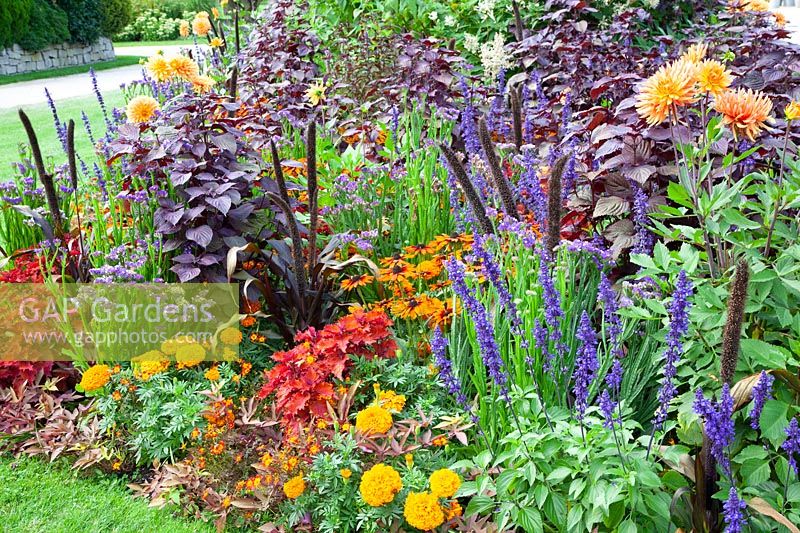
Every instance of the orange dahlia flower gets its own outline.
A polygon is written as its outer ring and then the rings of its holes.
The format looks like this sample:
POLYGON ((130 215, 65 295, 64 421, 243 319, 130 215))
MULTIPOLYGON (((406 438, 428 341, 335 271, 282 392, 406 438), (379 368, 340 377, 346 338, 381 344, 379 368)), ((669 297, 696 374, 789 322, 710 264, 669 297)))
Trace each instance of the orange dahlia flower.
POLYGON ((148 122, 159 108, 158 101, 149 96, 142 95, 131 99, 126 108, 126 114, 129 122, 136 123, 143 123, 148 122))
POLYGON ((718 61, 707 59, 698 64, 697 73, 697 79, 698 87, 701 92, 707 93, 716 96, 726 91, 730 86, 733 80, 733 77, 723 64, 718 61))
POLYGON ((168 62, 172 75, 186 81, 191 81, 199 76, 199 67, 191 58, 181 55, 177 55, 177 56, 170 58, 168 62))
POLYGON ((708 48, 707 44, 703 43, 697 43, 690 46, 683 55, 681 59, 695 63, 698 63, 704 60, 707 54, 708 48))
POLYGON ((172 72, 168 62, 163 55, 157 54, 148 59, 144 66, 148 72, 156 81, 163 82, 168 80, 172 76, 172 72))
POLYGON ((727 91, 717 96, 713 104, 713 109, 722 115, 724 124, 730 126, 734 134, 734 138, 738 138, 738 134, 742 133, 752 140, 759 134, 765 123, 773 121, 770 115, 773 105, 768 96, 758 91, 740 88, 735 90, 727 91))
POLYGON ((663 66, 654 74, 639 85, 639 93, 636 98, 636 108, 639 115, 651 125, 656 125, 664 121, 676 108, 691 104, 695 101, 696 93, 695 87, 696 81, 697 65, 689 60, 681 59, 670 64, 663 66))

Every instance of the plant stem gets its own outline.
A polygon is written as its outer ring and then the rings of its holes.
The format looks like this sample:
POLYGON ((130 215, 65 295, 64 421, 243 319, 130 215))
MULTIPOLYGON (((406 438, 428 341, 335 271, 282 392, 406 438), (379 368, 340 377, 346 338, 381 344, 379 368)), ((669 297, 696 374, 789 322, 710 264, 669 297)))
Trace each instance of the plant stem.
POLYGON ((777 183, 779 196, 776 200, 773 214, 769 229, 763 256, 768 259, 771 249, 772 238, 778 215, 782 208, 783 207, 780 195, 785 167, 785 161, 790 131, 790 121, 787 121, 787 125, 785 134, 779 174, 777 183))

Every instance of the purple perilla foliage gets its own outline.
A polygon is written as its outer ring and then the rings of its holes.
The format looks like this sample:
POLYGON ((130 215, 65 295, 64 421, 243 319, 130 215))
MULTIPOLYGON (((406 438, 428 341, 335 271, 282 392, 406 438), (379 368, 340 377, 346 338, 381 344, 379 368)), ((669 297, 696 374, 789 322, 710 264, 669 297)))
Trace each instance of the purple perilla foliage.
POLYGON ((764 405, 767 400, 772 398, 772 387, 774 380, 772 375, 762 370, 758 381, 752 390, 752 398, 753 406, 750 413, 751 427, 756 430, 760 430, 760 418, 764 405))
POLYGON ((522 321, 519 314, 518 309, 509 290, 500 268, 492 254, 487 251, 486 246, 486 239, 481 233, 475 233, 472 253, 475 258, 480 261, 483 272, 489 280, 497 293, 500 303, 506 310, 511 326, 511 331, 516 335, 522 337, 523 333, 522 321))
POLYGON ((581 316, 581 320, 576 333, 576 337, 580 342, 576 353, 574 370, 572 376, 575 401, 574 405, 577 411, 576 418, 582 422, 587 407, 589 391, 599 366, 597 351, 598 346, 596 333, 592 325, 589 315, 584 311, 581 316))
POLYGON ((478 300, 466 284, 464 265, 454 258, 450 258, 445 264, 452 284, 454 294, 461 300, 464 308, 473 321, 480 352, 488 374, 498 388, 498 392, 506 401, 510 401, 508 393, 508 378, 500 351, 495 338, 494 329, 490 321, 487 310, 478 300))
POLYGON ((467 412, 471 411, 469 403, 459 380, 453 372, 452 363, 447 354, 449 341, 442 333, 438 325, 434 331, 430 341, 430 345, 435 364, 439 371, 439 376, 450 394, 454 396, 458 404, 467 412))
POLYGON ((800 455, 800 427, 797 419, 795 416, 784 430, 787 438, 780 447, 786 452, 789 465, 796 475, 800 475, 800 468, 798 465, 797 460, 800 455))
POLYGON ((655 237, 647 228, 650 221, 648 215, 648 197, 644 190, 640 187, 636 186, 633 205, 633 211, 634 213, 633 220, 636 231, 636 241, 631 253, 651 255, 655 241, 655 237))
POLYGON ((666 349, 664 355, 664 376, 658 396, 658 407, 654 417, 653 424, 655 429, 660 429, 666 419, 670 403, 676 394, 677 390, 674 380, 677 369, 677 364, 683 352, 683 344, 682 339, 689 327, 689 310, 691 306, 690 298, 693 291, 692 283, 688 278, 685 271, 681 270, 678 275, 675 288, 669 310, 670 321, 666 338, 666 349))
POLYGON ((543 89, 541 76, 538 70, 534 70, 531 76, 532 80, 534 84, 537 103, 536 104, 536 111, 541 111, 546 107, 547 103, 547 98, 545 94, 543 89))
POLYGON ((562 109, 561 126, 562 132, 562 136, 566 134, 569 130, 570 125, 572 117, 572 92, 568 91, 564 97, 564 101, 562 109))
POLYGON ((546 224, 547 216, 547 196, 542 187, 539 179, 537 166, 538 162, 533 149, 523 151, 522 164, 524 170, 517 185, 518 189, 517 194, 528 211, 532 212, 537 223, 541 228, 546 224))
POLYGON ((736 488, 731 486, 728 499, 723 503, 723 513, 724 521, 726 526, 725 533, 741 533, 744 527, 747 523, 744 512, 747 506, 746 502, 739 498, 736 488))
POLYGON ((726 450, 733 443, 735 436, 735 428, 733 418, 734 401, 730 393, 729 385, 724 383, 719 401, 706 399, 701 388, 697 390, 693 406, 695 413, 702 417, 705 423, 705 432, 711 444, 711 453, 726 474, 730 478, 732 474, 729 460, 726 450))

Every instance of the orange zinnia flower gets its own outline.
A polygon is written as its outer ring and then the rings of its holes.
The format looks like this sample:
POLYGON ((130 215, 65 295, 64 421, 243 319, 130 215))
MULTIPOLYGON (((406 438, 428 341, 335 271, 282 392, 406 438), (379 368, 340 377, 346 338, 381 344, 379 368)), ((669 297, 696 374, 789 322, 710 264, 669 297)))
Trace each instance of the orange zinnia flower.
POLYGON ((723 64, 715 60, 705 60, 698 64, 697 73, 697 78, 698 86, 701 92, 709 93, 715 97, 727 90, 733 81, 733 77, 723 64))
POLYGON ((705 59, 707 52, 708 48, 707 44, 703 43, 697 43, 690 46, 683 55, 680 59, 695 63, 699 63, 705 59))
POLYGON ((773 106, 772 101, 764 93, 741 88, 736 90, 728 91, 717 96, 713 105, 713 109, 720 113, 725 124, 731 127, 735 139, 738 139, 738 133, 744 133, 751 141, 759 134, 765 123, 773 121, 769 115, 773 106))
POLYGON ((687 60, 679 60, 673 63, 663 66, 652 76, 640 84, 637 98, 636 109, 640 116, 645 119, 649 125, 656 125, 662 122, 675 111, 675 108, 693 103, 696 95, 695 90, 697 65, 687 60))
POLYGON ((358 275, 350 276, 342 280, 340 285, 342 289, 346 291, 350 291, 355 289, 359 287, 365 286, 371 283, 374 279, 374 277, 366 274, 362 274, 358 275))

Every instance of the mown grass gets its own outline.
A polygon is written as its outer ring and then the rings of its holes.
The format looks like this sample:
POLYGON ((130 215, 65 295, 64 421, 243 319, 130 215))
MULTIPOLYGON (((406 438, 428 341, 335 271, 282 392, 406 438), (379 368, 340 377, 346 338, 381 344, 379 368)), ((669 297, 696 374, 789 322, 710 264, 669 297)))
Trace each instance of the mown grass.
POLYGON ((113 479, 97 475, 89 476, 73 471, 64 463, 49 464, 39 459, 31 458, 16 459, 6 456, 0 456, 0 531, 15 532, 79 533, 88 532, 139 533, 146 532, 195 533, 211 532, 215 529, 208 523, 175 517, 169 510, 150 508, 145 500, 132 498, 122 479, 113 479))
POLYGON ((192 45, 193 43, 192 39, 179 39, 177 40, 153 41, 134 41, 114 42, 114 48, 119 47, 160 46, 187 45, 192 45))
MULTIPOLYGON (((56 102, 60 120, 67 122, 71 118, 76 121, 76 150, 90 166, 95 160, 94 150, 83 125, 80 111, 85 111, 91 122, 96 137, 102 136, 106 132, 102 112, 94 95, 90 96, 67 99, 56 102)), ((0 181, 5 181, 11 178, 12 169, 11 164, 19 160, 18 147, 20 143, 27 143, 27 138, 18 115, 18 107, 8 109, 0 109, 0 181)), ((49 158, 59 164, 64 163, 66 159, 55 129, 52 115, 47 103, 22 106, 30 118, 37 133, 44 157, 49 158)), ((120 107, 124 105, 124 99, 121 91, 114 91, 103 94, 110 113, 111 107, 120 107)))
POLYGON ((87 73, 91 67, 96 71, 99 71, 128 66, 138 64, 142 58, 140 56, 126 55, 122 55, 113 60, 84 65, 80 65, 42 71, 19 74, 0 76, 0 85, 60 77, 77 74, 87 73))

